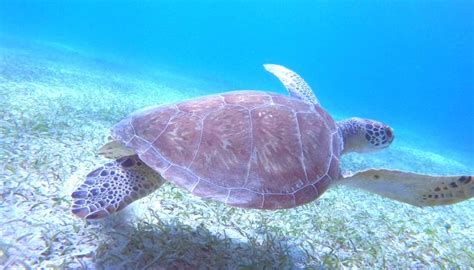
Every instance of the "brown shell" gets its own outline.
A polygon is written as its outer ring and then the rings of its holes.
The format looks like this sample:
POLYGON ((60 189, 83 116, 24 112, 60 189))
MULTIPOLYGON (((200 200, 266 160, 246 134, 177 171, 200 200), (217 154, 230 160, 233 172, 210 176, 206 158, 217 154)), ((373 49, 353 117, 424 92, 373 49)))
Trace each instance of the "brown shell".
POLYGON ((321 107, 290 97, 272 93, 253 91, 240 91, 202 97, 176 104, 156 107, 134 113, 117 124, 112 130, 112 138, 134 149, 142 160, 168 180, 198 196, 212 199, 236 206, 250 208, 269 209, 290 208, 310 202, 320 196, 328 187, 332 181, 340 178, 339 161, 341 146, 341 139, 333 119, 321 107))

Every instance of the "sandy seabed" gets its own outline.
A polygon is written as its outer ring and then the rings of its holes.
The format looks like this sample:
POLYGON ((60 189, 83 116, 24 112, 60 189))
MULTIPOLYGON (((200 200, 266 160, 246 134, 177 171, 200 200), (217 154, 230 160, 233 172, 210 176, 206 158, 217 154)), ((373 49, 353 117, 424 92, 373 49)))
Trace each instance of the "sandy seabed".
MULTIPOLYGON (((106 141, 109 127, 134 110, 147 106, 172 102, 206 93, 206 89, 197 81, 174 74, 156 71, 146 76, 136 74, 115 64, 86 55, 61 45, 32 42, 20 42, 2 39, 0 51, 0 267, 8 269, 70 269, 291 269, 376 268, 474 268, 474 199, 452 206, 432 208, 417 208, 361 191, 344 188, 331 189, 315 202, 291 210, 263 211, 239 209, 199 199, 167 183, 155 193, 133 204, 121 213, 101 222, 86 222, 73 217, 70 212, 70 193, 88 172, 107 161, 95 152, 106 141)), ((473 174, 472 168, 429 149, 418 149, 398 135, 399 141, 385 151, 374 154, 344 156, 343 169, 353 171, 370 167, 400 169, 423 173, 442 174, 473 174)))

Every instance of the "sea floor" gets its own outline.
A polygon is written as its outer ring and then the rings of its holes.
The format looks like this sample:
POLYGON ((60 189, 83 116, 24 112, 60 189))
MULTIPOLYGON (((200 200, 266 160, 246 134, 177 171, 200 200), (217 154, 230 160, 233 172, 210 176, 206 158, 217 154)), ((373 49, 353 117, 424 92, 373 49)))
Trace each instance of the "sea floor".
MULTIPOLYGON (((116 122, 134 110, 151 105, 172 102, 195 96, 207 91, 198 81, 169 73, 156 71, 146 76, 135 74, 127 69, 56 44, 24 43, 0 40, 0 266, 6 269, 71 268, 94 269, 239 269, 412 268, 474 268, 474 199, 452 206, 433 208, 417 208, 362 191, 339 187, 326 192, 318 201, 294 209, 275 211, 262 211, 239 209, 199 199, 182 191, 171 184, 166 184, 154 194, 135 203, 120 214, 102 222, 88 222, 77 219, 70 212, 70 193, 88 172, 107 161, 95 152, 107 139, 108 129, 116 122)), ((434 149, 416 149, 407 137, 397 136, 398 142, 385 151, 374 154, 345 156, 342 168, 353 171, 370 167, 382 167, 436 174, 474 173, 464 164, 441 155, 434 149)))

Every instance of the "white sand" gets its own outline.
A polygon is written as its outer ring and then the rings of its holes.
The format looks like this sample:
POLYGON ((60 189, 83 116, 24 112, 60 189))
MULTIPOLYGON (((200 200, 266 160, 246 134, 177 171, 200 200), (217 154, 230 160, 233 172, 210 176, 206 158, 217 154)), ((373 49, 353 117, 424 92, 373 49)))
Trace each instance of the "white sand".
MULTIPOLYGON (((74 218, 69 211, 71 190, 90 171, 106 161, 94 152, 106 139, 109 127, 129 113, 144 106, 171 102, 198 95, 202 89, 189 78, 155 71, 153 79, 135 75, 106 62, 88 58, 70 48, 52 47, 32 43, 20 45, 5 41, 0 49, 0 243, 0 265, 8 269, 49 267, 54 268, 120 269, 165 268, 196 268, 206 266, 213 268, 318 268, 474 268, 474 200, 452 206, 422 209, 389 200, 361 191, 339 188, 329 191, 318 201, 295 209, 272 212, 238 209, 196 198, 168 184, 152 195, 135 203, 120 214, 102 222, 90 223, 74 218)), ((471 168, 427 149, 414 149, 406 138, 397 137, 398 142, 389 150, 371 155, 350 155, 343 158, 344 169, 355 170, 371 167, 387 167, 426 173, 446 174, 473 173, 471 168)))

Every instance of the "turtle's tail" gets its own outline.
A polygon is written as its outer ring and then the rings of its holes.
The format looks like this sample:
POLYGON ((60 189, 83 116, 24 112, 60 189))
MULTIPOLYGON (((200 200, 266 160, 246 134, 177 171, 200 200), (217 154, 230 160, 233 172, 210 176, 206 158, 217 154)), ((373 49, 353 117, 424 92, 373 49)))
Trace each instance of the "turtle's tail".
POLYGON ((79 186, 71 195, 73 199, 72 212, 76 216, 90 220, 105 218, 111 214, 120 210, 129 204, 151 193, 161 186, 164 181, 161 176, 146 165, 136 155, 119 158, 115 162, 108 163, 88 174, 84 183, 79 186))

